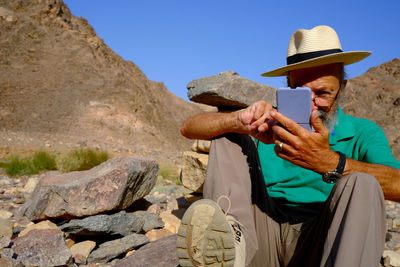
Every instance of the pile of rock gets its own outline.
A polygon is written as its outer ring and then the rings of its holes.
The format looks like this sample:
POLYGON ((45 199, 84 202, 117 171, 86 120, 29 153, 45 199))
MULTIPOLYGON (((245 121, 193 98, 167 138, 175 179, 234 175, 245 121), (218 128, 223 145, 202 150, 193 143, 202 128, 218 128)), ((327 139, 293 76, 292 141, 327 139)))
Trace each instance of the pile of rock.
MULTIPOLYGON (((13 179, 6 176, 0 176, 0 266, 53 266, 94 264, 99 266, 143 266, 138 263, 144 261, 153 266, 176 266, 178 263, 175 251, 176 234, 180 223, 179 216, 183 213, 178 204, 182 193, 173 185, 169 185, 167 194, 152 190, 157 183, 158 165, 152 160, 129 157, 112 159, 88 171, 61 174, 57 172, 51 172, 27 179, 13 179), (150 256, 155 253, 158 257, 150 256)), ((188 204, 184 201, 181 207, 186 208, 188 204)))
POLYGON ((387 219, 387 228, 385 248, 383 255, 383 266, 387 267, 394 266, 400 266, 400 203, 395 202, 386 200, 385 202, 387 219))

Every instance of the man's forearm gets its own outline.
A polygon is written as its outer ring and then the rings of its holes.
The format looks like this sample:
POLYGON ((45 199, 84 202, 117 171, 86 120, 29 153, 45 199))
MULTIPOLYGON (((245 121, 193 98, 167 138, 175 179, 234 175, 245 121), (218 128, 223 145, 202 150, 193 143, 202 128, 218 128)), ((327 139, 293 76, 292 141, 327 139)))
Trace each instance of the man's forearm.
POLYGON ((236 122, 234 113, 222 113, 205 113, 197 115, 188 119, 183 125, 181 129, 181 134, 186 137, 190 139, 197 139, 208 140, 220 135, 230 132, 234 132, 236 127, 236 122))
POLYGON ((373 164, 362 162, 347 158, 346 165, 344 172, 344 176, 345 175, 355 172, 363 172, 372 175, 377 178, 382 188, 386 200, 400 201, 400 170, 390 167, 383 165, 377 164, 373 164))
POLYGON ((228 113, 219 112, 217 113, 203 113, 190 118, 184 123, 181 129, 181 134, 190 139, 199 139, 208 140, 226 133, 232 132, 242 134, 248 134, 253 136, 264 142, 271 142, 271 133, 269 132, 269 127, 268 122, 271 118, 270 113, 273 109, 272 105, 263 100, 261 100, 254 103, 250 106, 244 109, 228 113))

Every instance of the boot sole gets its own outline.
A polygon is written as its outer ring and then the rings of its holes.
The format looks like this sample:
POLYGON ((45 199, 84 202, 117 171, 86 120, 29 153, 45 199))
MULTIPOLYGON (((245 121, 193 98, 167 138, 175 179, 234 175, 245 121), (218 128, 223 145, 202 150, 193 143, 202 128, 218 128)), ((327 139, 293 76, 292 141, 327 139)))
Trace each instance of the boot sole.
POLYGON ((192 204, 185 213, 181 221, 181 224, 177 234, 177 253, 181 267, 189 267, 194 266, 196 267, 213 266, 233 267, 235 255, 235 243, 234 236, 231 231, 231 227, 227 221, 225 216, 216 203, 207 199, 202 199, 192 204))

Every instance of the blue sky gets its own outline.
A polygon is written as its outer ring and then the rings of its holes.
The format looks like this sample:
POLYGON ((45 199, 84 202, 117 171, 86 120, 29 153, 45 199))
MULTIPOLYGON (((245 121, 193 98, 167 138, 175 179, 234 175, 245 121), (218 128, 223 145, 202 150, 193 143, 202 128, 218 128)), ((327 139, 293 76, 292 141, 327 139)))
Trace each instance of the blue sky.
POLYGON ((371 56, 361 62, 348 66, 347 72, 350 79, 364 73, 370 68, 376 66, 400 56, 400 21, 399 16, 400 0, 368 1, 322 1, 304 1, 218 0, 100 0, 64 0, 71 10, 73 15, 86 18, 106 44, 123 58, 135 62, 150 80, 163 82, 172 93, 187 100, 187 91, 186 86, 191 80, 215 74, 224 71, 233 70, 243 77, 265 84, 277 87, 284 86, 284 78, 263 78, 259 74, 286 64, 286 52, 289 39, 292 33, 299 28, 309 29, 322 24, 331 26, 338 32, 344 51, 364 50, 374 52, 371 56))

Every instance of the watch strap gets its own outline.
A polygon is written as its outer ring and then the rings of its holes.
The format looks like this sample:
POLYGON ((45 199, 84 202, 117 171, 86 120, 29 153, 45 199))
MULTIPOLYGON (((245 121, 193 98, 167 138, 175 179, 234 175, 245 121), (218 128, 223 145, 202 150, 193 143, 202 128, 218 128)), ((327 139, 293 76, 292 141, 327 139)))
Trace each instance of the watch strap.
POLYGON ((343 174, 346 162, 346 158, 345 154, 341 153, 343 152, 338 151, 337 153, 339 154, 339 162, 335 170, 338 173, 342 175, 343 174))

